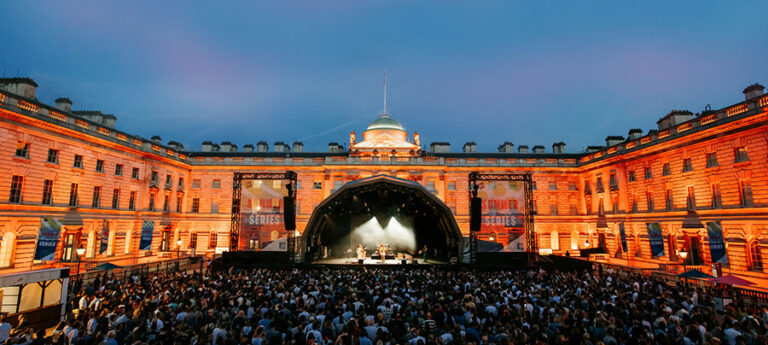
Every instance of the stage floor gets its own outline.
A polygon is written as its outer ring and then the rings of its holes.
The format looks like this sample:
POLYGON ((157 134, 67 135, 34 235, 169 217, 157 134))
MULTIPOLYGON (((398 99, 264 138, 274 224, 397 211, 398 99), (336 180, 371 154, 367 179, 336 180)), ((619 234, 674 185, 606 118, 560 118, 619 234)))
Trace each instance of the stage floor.
MULTIPOLYGON (((313 264, 338 265, 360 265, 357 259, 351 258, 327 258, 314 261, 313 264)), ((364 260, 363 265, 403 265, 401 259, 389 259, 384 261, 377 259, 372 259, 368 258, 364 260)), ((422 265, 440 265, 447 264, 447 262, 436 260, 431 259, 426 263, 421 259, 417 260, 408 260, 407 264, 411 265, 415 264, 422 265)))

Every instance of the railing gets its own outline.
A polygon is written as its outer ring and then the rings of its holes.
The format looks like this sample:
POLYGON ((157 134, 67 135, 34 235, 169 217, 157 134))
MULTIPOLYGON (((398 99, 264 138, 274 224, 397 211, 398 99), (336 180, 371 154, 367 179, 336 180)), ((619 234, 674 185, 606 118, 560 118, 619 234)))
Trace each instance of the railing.
POLYGON ((102 263, 96 262, 85 263, 85 268, 78 274, 74 274, 77 264, 73 263, 63 265, 70 267, 70 280, 74 281, 79 279, 83 281, 92 281, 97 277, 105 274, 109 276, 122 276, 126 277, 130 274, 135 273, 140 273, 161 276, 177 269, 182 270, 197 270, 202 269, 201 265, 203 262, 201 257, 182 257, 179 259, 173 259, 158 261, 147 263, 124 266, 107 271, 91 269, 102 263))

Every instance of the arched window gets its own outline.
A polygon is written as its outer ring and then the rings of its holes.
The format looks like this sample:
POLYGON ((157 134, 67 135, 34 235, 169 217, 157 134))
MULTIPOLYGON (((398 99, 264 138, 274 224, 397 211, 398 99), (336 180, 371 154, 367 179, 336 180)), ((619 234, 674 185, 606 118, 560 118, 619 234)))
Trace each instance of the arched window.
POLYGON ((559 250, 559 234, 556 230, 551 232, 551 249, 554 250, 559 250))
POLYGON ((578 250, 579 248, 579 232, 575 230, 573 231, 572 231, 570 236, 571 244, 571 249, 574 250, 578 250))
POLYGON ((16 242, 16 233, 9 232, 3 235, 2 244, 0 247, 0 267, 10 267, 13 265, 15 248, 16 242))
POLYGON ((133 241, 133 230, 131 229, 126 230, 125 241, 124 253, 126 254, 130 254, 131 252, 132 245, 133 241))
POLYGON ((748 262, 750 270, 761 271, 763 270, 762 256, 760 252, 759 243, 757 240, 752 240, 748 245, 748 258, 749 262, 748 262))

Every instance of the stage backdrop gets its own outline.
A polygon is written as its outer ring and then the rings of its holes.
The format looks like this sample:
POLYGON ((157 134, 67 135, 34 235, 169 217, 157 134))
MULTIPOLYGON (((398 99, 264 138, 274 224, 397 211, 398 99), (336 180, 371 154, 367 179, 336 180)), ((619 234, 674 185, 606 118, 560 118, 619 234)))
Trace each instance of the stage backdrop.
POLYGON ((482 198, 482 217, 481 234, 488 234, 495 233, 499 239, 508 238, 501 246, 495 246, 478 245, 478 251, 489 251, 522 252, 526 248, 524 226, 525 203, 524 181, 486 181, 480 180, 478 184, 478 197, 482 198))
POLYGON ((276 180, 267 179, 261 180, 242 180, 240 215, 241 219, 238 249, 245 250, 287 251, 286 234, 283 215, 284 211, 283 198, 289 195, 285 186, 291 181, 286 179, 276 180))

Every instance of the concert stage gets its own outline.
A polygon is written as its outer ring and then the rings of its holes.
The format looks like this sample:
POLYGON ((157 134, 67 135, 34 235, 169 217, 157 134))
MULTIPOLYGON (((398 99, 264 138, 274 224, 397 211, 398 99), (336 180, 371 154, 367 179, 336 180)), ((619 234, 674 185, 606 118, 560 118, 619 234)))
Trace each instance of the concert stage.
POLYGON ((327 265, 361 265, 365 266, 369 265, 374 266, 381 266, 396 265, 400 266, 407 265, 445 265, 447 262, 435 260, 431 260, 425 263, 420 259, 400 260, 402 259, 387 259, 383 262, 379 259, 374 259, 370 258, 364 259, 362 265, 356 258, 340 258, 330 258, 315 260, 312 264, 327 265), (405 264, 402 262, 405 261, 405 264))

